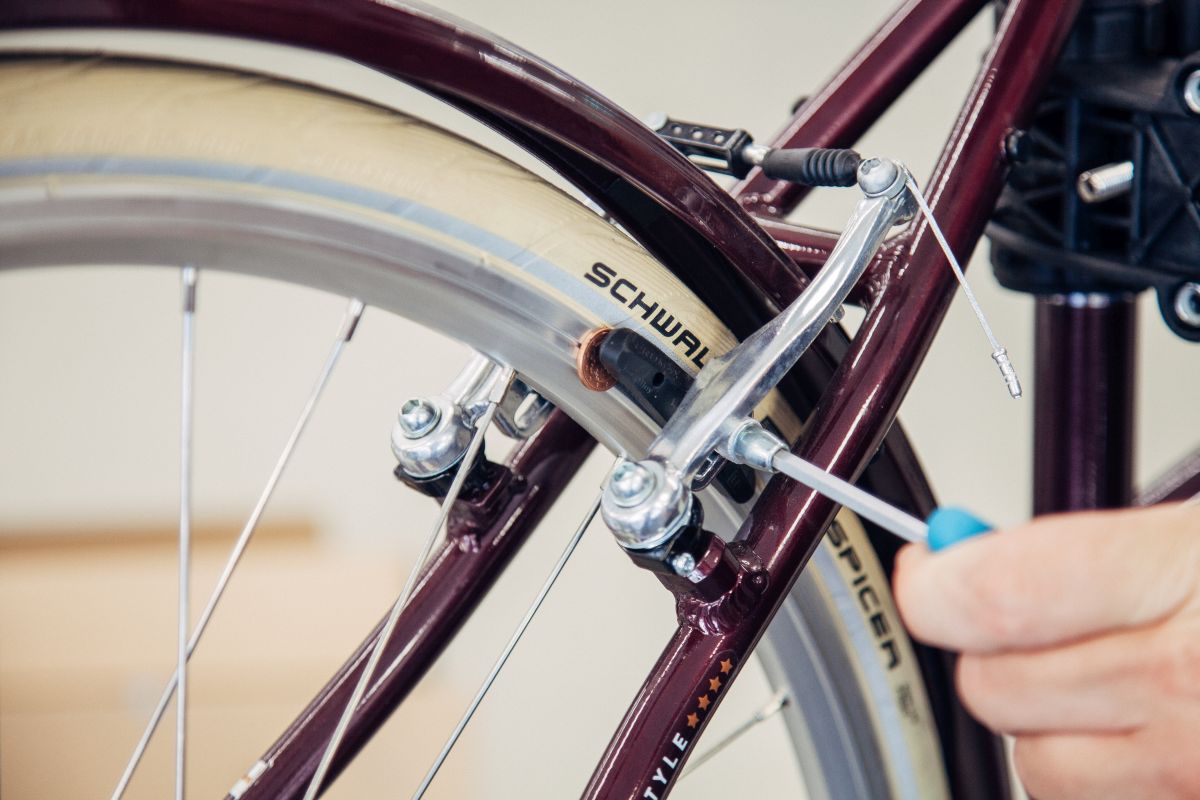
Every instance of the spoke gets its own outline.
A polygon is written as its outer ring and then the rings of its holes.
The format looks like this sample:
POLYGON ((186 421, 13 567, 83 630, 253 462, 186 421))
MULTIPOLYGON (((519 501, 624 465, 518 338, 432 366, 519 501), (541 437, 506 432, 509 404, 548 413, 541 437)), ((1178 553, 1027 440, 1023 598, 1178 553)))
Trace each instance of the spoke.
MULTIPOLYGON (((192 632, 187 647, 187 659, 193 654, 237 566, 257 527, 262 515, 329 380, 335 366, 346 344, 351 340, 364 309, 361 301, 352 298, 345 312, 337 337, 302 410, 251 513, 229 555, 219 578, 192 632)), ((112 795, 112 800, 119 800, 124 794, 178 686, 180 673, 177 669, 168 682, 152 715, 112 795)))
POLYGON ((680 776, 680 781, 689 775, 756 726, 777 714, 791 701, 785 692, 779 692, 766 704, 728 735, 708 750, 690 761, 680 776))
POLYGON ((485 679, 462 717, 448 739, 414 795, 413 800, 422 798, 451 751, 480 705, 543 603, 598 511, 603 494, 601 493, 595 499, 562 553, 538 594, 485 679))
POLYGON ((440 534, 470 469, 483 443, 484 434, 491 423, 514 375, 513 369, 507 368, 495 383, 489 395, 487 408, 477 421, 474 432, 447 494, 443 501, 437 518, 373 647, 369 658, 333 733, 304 795, 304 800, 315 800, 339 746, 374 674, 385 648, 397 625, 401 614, 429 557, 440 538, 440 534))
POLYGON ((181 269, 183 307, 181 357, 180 498, 178 601, 178 647, 177 652, 178 698, 176 710, 175 792, 176 800, 183 800, 185 792, 186 737, 188 628, 189 622, 192 454, 194 351, 194 323, 196 299, 197 269, 189 265, 181 269))

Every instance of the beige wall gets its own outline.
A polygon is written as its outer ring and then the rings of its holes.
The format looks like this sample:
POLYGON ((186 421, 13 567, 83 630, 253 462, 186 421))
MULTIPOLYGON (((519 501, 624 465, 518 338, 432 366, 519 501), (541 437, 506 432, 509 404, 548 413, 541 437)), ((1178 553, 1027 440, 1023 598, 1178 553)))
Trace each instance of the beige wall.
MULTIPOLYGON (((0 275, 0 443, 0 528, 8 538, 0 542, 0 792, 6 798, 93 797, 110 787, 171 663, 174 596, 170 547, 127 541, 130 528, 168 531, 175 513, 176 277, 170 273, 0 275), (94 546, 59 547, 48 530, 93 533, 94 546)), ((226 789, 388 604, 433 513, 428 503, 401 492, 391 477, 387 435, 396 407, 409 392, 437 389, 452 375, 463 351, 448 341, 411 347, 412 326, 369 311, 272 507, 268 521, 196 661, 193 784, 200 797, 226 789)), ((558 63, 640 115, 660 108, 682 118, 742 126, 765 137, 797 96, 810 92, 891 5, 873 0, 832 3, 612 2, 503 3, 457 0, 442 5, 558 63), (739 27, 763 38, 763 52, 734 51, 739 27)), ((632 570, 603 529, 596 525, 431 797, 570 797, 578 788, 670 624, 669 601, 649 577, 632 570), (634 633, 624 630, 635 619, 650 619, 634 633)), ((206 274, 200 291, 195 514, 215 533, 198 550, 197 587, 210 585, 231 521, 247 513, 329 344, 342 302, 310 291, 206 274)), ((958 300, 901 414, 943 500, 969 506, 1003 525, 1021 520, 1028 509, 1031 402, 1008 400, 965 303, 958 300)), ((416 781, 549 566, 579 511, 560 507, 456 646, 341 789, 341 796, 403 796, 416 781)), ((905 160, 918 177, 926 175, 987 40, 988 20, 979 20, 859 148, 905 160)), ((1196 350, 1170 337, 1149 305, 1143 316, 1143 383, 1139 475, 1151 475, 1191 448, 1187 423, 1200 398, 1196 350)), ((981 247, 971 274, 980 298, 1028 384, 1032 376, 1029 302, 996 288, 981 247)), ((793 780, 778 729, 751 733, 734 751, 761 783, 757 796, 781 796, 793 780)), ((458 130, 479 131, 443 109, 350 70, 316 72, 423 111, 458 130)), ((757 674, 738 684, 716 726, 730 727, 769 693, 757 674)), ((168 741, 161 738, 136 788, 142 797, 161 797, 171 775, 168 741)), ((806 220, 837 227, 848 212, 848 196, 818 192, 801 215, 806 220)), ((679 797, 729 797, 728 777, 715 765, 680 789, 679 797)), ((577 501, 592 491, 606 463, 596 458, 574 488, 577 501)))

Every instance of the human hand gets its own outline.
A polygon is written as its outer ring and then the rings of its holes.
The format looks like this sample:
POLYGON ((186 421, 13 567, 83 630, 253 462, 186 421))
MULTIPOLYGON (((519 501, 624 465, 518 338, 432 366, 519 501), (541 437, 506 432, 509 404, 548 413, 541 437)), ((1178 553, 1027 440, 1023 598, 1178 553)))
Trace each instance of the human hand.
POLYGON ((958 691, 966 707, 989 728, 1015 736, 1015 767, 1028 792, 1039 800, 1066 798, 1200 798, 1200 509, 1171 505, 1135 510, 1078 513, 1042 518, 1011 530, 980 536, 937 553, 912 544, 898 554, 894 592, 903 618, 914 638, 961 654, 957 674, 958 691))

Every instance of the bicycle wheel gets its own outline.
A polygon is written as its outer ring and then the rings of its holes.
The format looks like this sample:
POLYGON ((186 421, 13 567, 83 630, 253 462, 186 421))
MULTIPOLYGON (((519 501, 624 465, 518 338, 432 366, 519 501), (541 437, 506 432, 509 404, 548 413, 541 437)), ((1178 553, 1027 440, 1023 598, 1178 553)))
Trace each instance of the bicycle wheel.
MULTIPOLYGON (((617 392, 594 393, 581 386, 573 366, 579 339, 598 325, 635 328, 661 344, 664 340, 646 319, 587 278, 596 263, 619 264, 622 275, 673 314, 694 336, 665 349, 692 371, 692 339, 716 354, 735 341, 719 318, 646 252, 598 216, 528 172, 471 143, 390 109, 277 79, 211 68, 133 60, 38 57, 0 64, 0 268, 96 264, 195 265, 283 280, 363 300, 369 306, 407 317, 509 365, 614 452, 640 452, 654 432, 651 423, 617 392)), ((890 599, 887 577, 859 520, 844 511, 768 633, 762 653, 770 680, 792 699, 784 714, 809 797, 940 797, 948 794, 942 755, 924 680, 890 599), (863 582, 872 587, 878 604, 860 603, 863 582)), ((708 516, 730 530, 738 519, 738 508, 714 498, 708 516)), ((799 433, 796 421, 775 395, 771 415, 791 437, 799 433)), ((603 730, 595 740, 597 755, 610 731, 603 730)))

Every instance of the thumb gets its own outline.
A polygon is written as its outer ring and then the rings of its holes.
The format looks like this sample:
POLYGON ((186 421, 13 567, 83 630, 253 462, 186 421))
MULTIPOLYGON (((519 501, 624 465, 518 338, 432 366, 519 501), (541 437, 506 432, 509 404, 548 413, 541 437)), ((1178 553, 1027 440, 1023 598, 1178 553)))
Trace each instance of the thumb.
POLYGON ((920 545, 903 548, 897 560, 895 593, 902 616, 914 637, 949 649, 982 652, 1029 648, 1085 637, 1102 631, 1143 625, 1168 615, 1200 594, 1200 509, 1170 505, 1145 509, 1067 514, 1042 518, 1007 531, 976 537, 935 554, 920 545))

